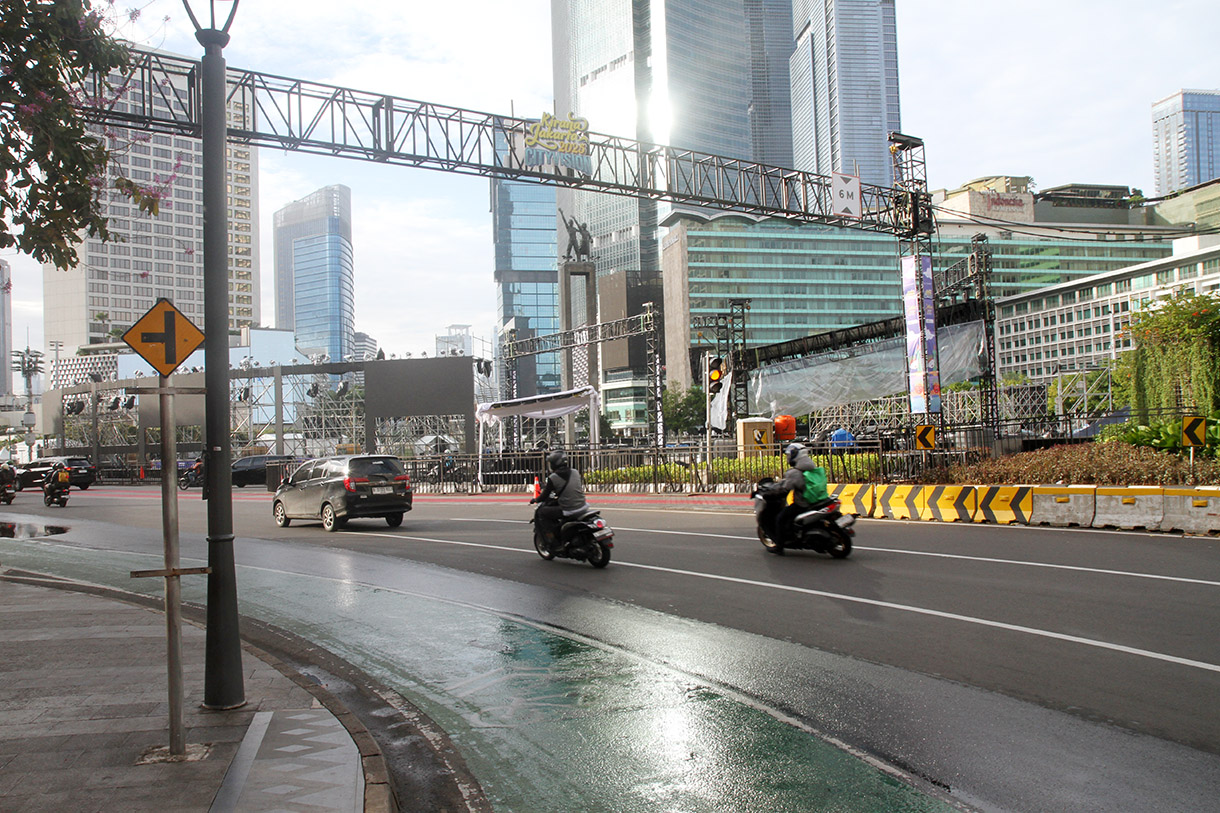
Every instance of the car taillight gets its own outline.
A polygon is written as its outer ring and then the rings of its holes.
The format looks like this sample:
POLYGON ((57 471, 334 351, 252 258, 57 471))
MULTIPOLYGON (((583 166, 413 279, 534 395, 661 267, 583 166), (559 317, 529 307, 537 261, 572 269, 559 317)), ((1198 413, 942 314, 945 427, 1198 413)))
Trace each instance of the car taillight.
POLYGON ((345 477, 343 482, 345 490, 351 492, 356 492, 356 484, 366 483, 370 482, 368 478, 359 478, 345 477))
POLYGON ((406 474, 395 476, 394 480, 397 482, 410 482, 410 476, 406 474))

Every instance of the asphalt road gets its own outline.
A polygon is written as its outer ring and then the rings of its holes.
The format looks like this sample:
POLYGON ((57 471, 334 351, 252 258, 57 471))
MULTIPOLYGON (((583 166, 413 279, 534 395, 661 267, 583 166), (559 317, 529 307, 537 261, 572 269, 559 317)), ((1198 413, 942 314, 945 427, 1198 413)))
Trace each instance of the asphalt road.
MULTIPOLYGON (((381 580, 577 634, 721 686, 953 793, 960 802, 986 809, 1203 809, 1220 796, 1220 612, 1220 540, 1134 533, 860 520, 854 556, 844 562, 801 551, 778 557, 764 553, 745 511, 673 511, 613 504, 602 512, 616 531, 614 561, 604 572, 570 561, 544 562, 532 552, 525 499, 467 500, 421 496, 400 529, 378 520, 353 521, 345 530, 329 535, 318 524, 295 522, 287 530, 274 527, 267 493, 244 488, 233 492, 239 563, 300 570, 333 568, 336 554, 372 585, 381 580), (438 565, 417 574, 411 563, 438 565)), ((111 538, 108 545, 149 547, 159 531, 158 494, 150 489, 96 488, 73 494, 68 509, 46 509, 19 496, 12 509, 90 524, 130 526, 147 532, 111 538)), ((185 492, 179 503, 184 541, 203 537, 205 516, 198 492, 185 492)))

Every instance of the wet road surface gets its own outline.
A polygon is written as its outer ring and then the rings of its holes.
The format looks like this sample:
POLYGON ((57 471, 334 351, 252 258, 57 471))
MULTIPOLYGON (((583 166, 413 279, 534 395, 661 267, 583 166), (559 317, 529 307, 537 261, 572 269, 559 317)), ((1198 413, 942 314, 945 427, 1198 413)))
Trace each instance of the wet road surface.
MULTIPOLYGON (((583 787, 610 810, 893 809, 930 804, 881 771, 825 743, 844 743, 972 806, 1013 810, 1202 809, 1220 795, 1220 767, 1214 742, 1217 662, 1215 636, 1207 632, 1218 581, 1215 541, 1038 531, 863 522, 854 559, 841 563, 805 554, 777 559, 750 542, 748 517, 609 509, 604 513, 618 531, 615 561, 605 573, 569 562, 544 563, 529 551, 522 507, 423 501, 399 530, 369 520, 333 536, 314 526, 273 528, 265 495, 237 496, 238 534, 269 537, 239 543, 241 610, 308 637, 368 670, 415 700, 456 739, 499 809, 531 810, 583 787), (834 772, 838 761, 867 779, 863 784, 834 772)), ((113 526, 78 520, 68 542, 2 543, 0 561, 29 556, 95 581, 144 565, 127 561, 157 550, 159 522, 147 494, 90 493, 63 512, 44 512, 64 521, 75 505, 94 504, 77 515, 99 520, 110 509, 147 530, 116 535, 113 526), (79 550, 80 544, 126 549, 123 555, 79 550)), ((184 533, 199 505, 183 499, 184 533)))

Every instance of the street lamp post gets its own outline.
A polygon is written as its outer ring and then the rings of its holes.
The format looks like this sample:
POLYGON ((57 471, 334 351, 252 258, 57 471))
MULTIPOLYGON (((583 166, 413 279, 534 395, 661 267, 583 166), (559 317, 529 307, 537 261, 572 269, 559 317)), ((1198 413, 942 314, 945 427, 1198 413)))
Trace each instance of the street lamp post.
POLYGON ((238 0, 233 0, 227 19, 217 29, 216 0, 208 1, 209 27, 203 27, 186 0, 182 0, 204 52, 201 64, 201 116, 204 237, 205 431, 205 493, 208 497, 208 581, 207 594, 204 707, 216 709, 234 708, 245 704, 235 570, 232 508, 228 333, 229 327, 227 230, 226 155, 227 141, 226 70, 223 49, 230 39, 228 32, 237 9, 238 0))

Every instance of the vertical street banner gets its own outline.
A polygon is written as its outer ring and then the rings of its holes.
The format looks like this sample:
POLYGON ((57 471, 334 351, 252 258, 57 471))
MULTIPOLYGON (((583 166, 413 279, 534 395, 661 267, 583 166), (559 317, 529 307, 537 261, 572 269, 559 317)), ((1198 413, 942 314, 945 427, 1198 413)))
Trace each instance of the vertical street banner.
POLYGON ((941 398, 936 346, 936 327, 935 302, 930 257, 903 257, 901 261, 910 409, 912 414, 940 413, 941 409, 941 398))

